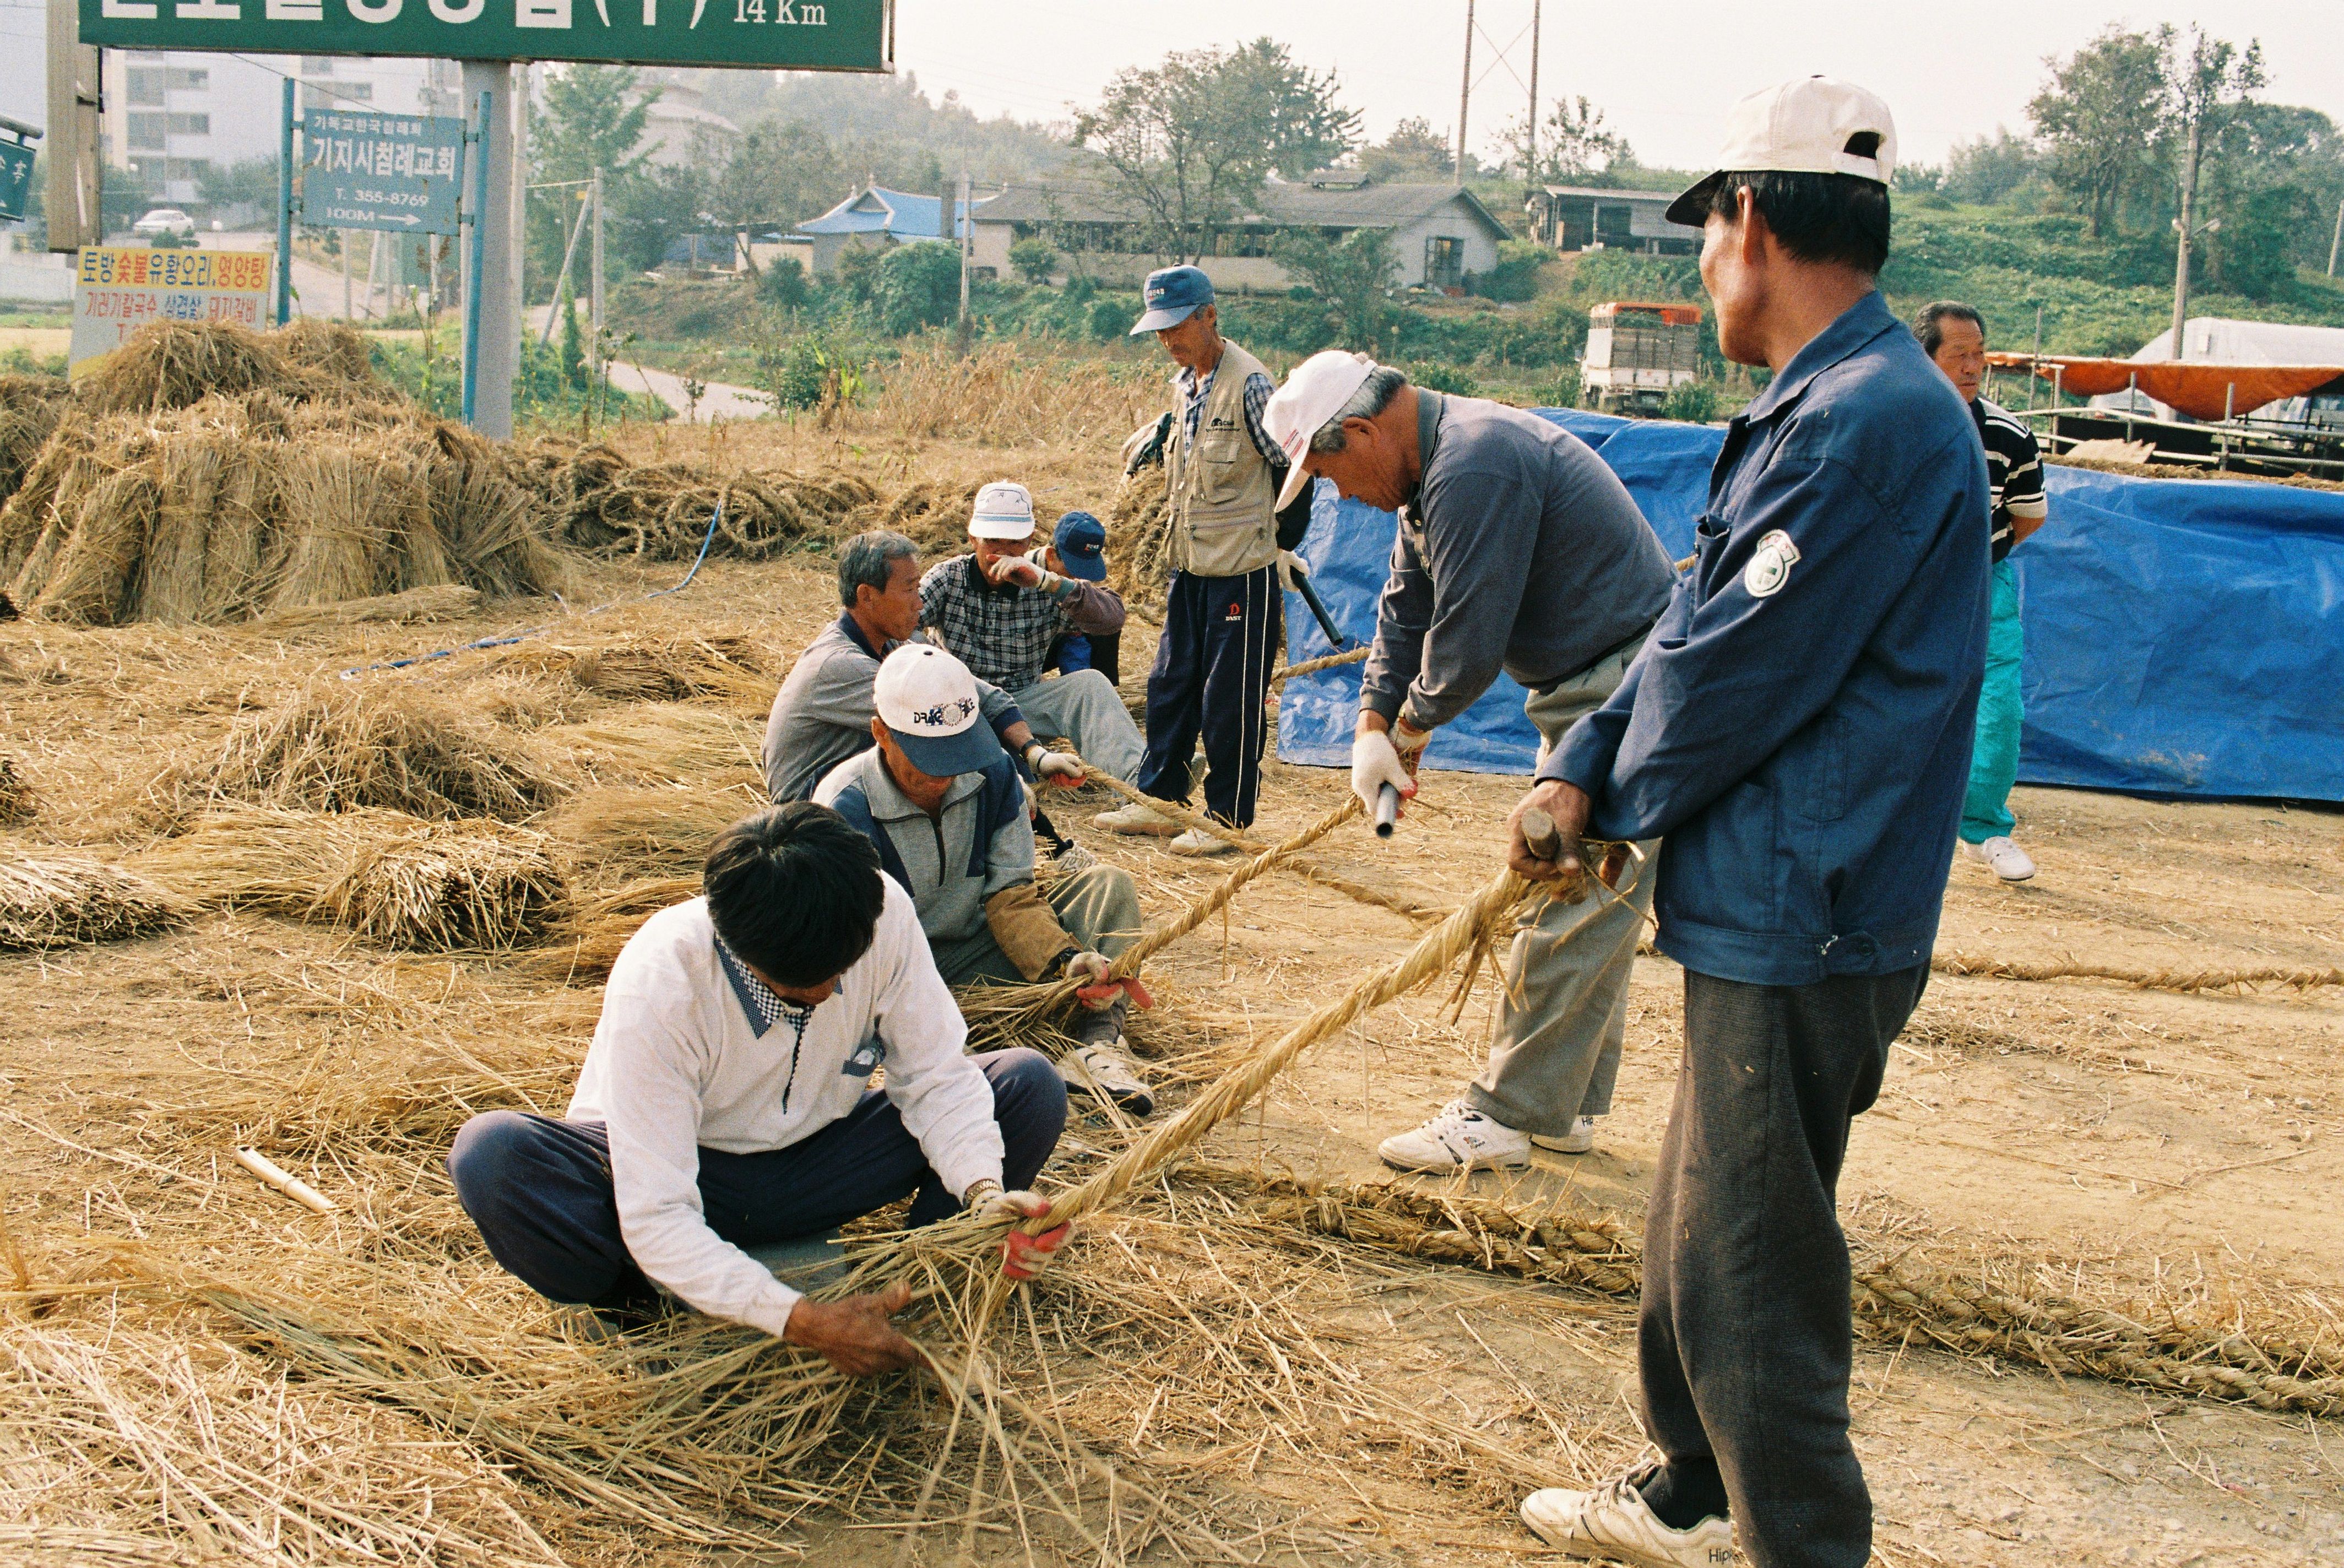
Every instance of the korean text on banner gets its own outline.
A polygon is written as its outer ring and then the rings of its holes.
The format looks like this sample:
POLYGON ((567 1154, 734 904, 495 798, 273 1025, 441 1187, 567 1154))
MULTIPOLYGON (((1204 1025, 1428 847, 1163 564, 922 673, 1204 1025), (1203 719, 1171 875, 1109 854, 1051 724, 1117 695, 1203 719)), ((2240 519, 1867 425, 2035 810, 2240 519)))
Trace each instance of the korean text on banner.
POLYGON ((267 326, 272 258, 268 253, 134 248, 86 248, 78 253, 68 363, 69 376, 76 380, 101 368, 106 356, 142 327, 157 321, 230 322, 258 330, 267 326))

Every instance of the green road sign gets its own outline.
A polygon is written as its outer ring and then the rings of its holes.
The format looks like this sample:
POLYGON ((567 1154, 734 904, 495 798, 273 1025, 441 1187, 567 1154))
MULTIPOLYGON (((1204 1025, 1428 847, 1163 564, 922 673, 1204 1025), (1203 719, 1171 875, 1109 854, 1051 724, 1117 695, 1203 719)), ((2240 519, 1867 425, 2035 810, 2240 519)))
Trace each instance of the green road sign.
POLYGON ((455 234, 464 153, 464 122, 456 118, 338 109, 308 111, 302 119, 303 157, 302 221, 312 225, 411 233, 455 234))
POLYGON ((873 71, 892 69, 894 0, 79 0, 80 43, 110 47, 325 55, 408 56, 477 60, 520 59, 873 71))
POLYGON ((15 220, 25 216, 35 154, 33 147, 21 142, 0 139, 0 219, 15 220))

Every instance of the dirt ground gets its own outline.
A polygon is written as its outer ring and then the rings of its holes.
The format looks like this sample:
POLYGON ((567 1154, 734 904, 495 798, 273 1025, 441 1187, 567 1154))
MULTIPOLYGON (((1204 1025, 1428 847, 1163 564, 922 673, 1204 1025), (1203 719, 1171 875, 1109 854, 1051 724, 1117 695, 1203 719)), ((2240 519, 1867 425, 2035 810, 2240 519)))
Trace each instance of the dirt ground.
MULTIPOLYGON (((2344 1000, 2336 990, 2185 995, 2092 981, 2027 983, 1937 975, 1897 1049, 1882 1102, 1857 1124, 1841 1195, 1850 1229, 2027 1270, 2076 1296, 2208 1292, 2285 1306, 2306 1340, 2343 1332, 2344 1225, 2334 1202, 2344 1000)), ((1310 1329, 1299 1342, 1263 1318, 1269 1357, 1232 1362, 1218 1392, 1181 1381, 1157 1416, 1149 1368, 1093 1345, 1057 1375, 1127 1413, 1086 1433, 1112 1460, 1178 1466, 1233 1516, 1286 1520, 1256 1548, 1279 1560, 1457 1563, 1552 1558, 1511 1517, 1523 1485, 1591 1479, 1632 1452, 1633 1303, 1460 1269, 1395 1263, 1329 1243, 1305 1260, 1256 1246, 1247 1290, 1310 1329), (1282 1411, 1409 1410, 1412 1438, 1300 1432, 1282 1411)), ((189 1105, 308 1092, 345 1036, 448 1023, 541 1032, 557 1067, 591 1029, 592 995, 495 959, 406 960, 412 1007, 388 1022, 351 1011, 352 973, 379 959, 330 929, 247 916, 211 916, 144 943, 0 958, 0 1208, 25 1245, 116 1236, 268 1256, 278 1238, 320 1235, 319 1223, 225 1169, 226 1137, 204 1167, 176 1129, 189 1105)), ((2344 1563, 2344 1435, 2331 1422, 2159 1394, 1906 1345, 1861 1344, 1854 1380, 1855 1441, 1875 1495, 1886 1564, 2344 1563)), ((2271 804, 2198 805, 2028 788, 2015 803, 2039 877, 2008 887, 1968 862, 1953 868, 1939 953, 2173 968, 2334 965, 2344 944, 2337 815, 2271 804)), ((0 737, 44 803, 24 840, 131 848, 140 782, 174 749, 214 744, 240 711, 306 677, 526 623, 508 611, 450 627, 348 627, 293 635, 0 627, 0 737)), ((1282 875, 1260 882, 1155 967, 1166 1020, 1148 1036, 1176 1084, 1204 1077, 1402 950, 1415 934, 1404 918, 1282 875)), ((1258 1113, 1222 1128, 1209 1152, 1225 1165, 1309 1176, 1374 1177, 1376 1141, 1425 1117, 1474 1074, 1486 1040, 1488 982, 1452 1025, 1438 991, 1397 1003, 1303 1061, 1258 1113)), ((1681 976, 1665 958, 1639 960, 1615 1107, 1587 1157, 1544 1154, 1519 1179, 1475 1178, 1473 1190, 1613 1211, 1638 1227, 1675 1072, 1681 976)), ((1447 906, 1497 872, 1496 833, 1520 780, 1439 773, 1389 845, 1348 826, 1322 857, 1352 877, 1447 906)), ((825 561, 712 566, 687 592, 556 629, 580 643, 716 631, 748 636, 777 671, 834 609, 825 561)), ((1204 895, 1231 863, 1182 861, 1089 827, 1098 791, 1050 807, 1101 860, 1133 870, 1152 916, 1204 895)), ((1069 1256, 1071 1271, 1179 1249, 1218 1234, 1209 1207, 1171 1195, 1069 1256)), ((466 1293, 502 1290, 428 1167, 409 1190, 367 1192, 369 1209, 431 1210, 466 1293)), ((1341 774, 1270 763, 1258 832, 1275 841, 1339 803, 1341 774)), ((897 1536, 847 1512, 800 1521, 809 1549, 841 1563, 896 1561, 897 1536)), ((616 1522, 550 1536, 571 1561, 746 1561, 631 1540, 616 1522)), ((415 680, 459 695, 503 689, 510 670, 491 652, 364 679, 415 680)), ((672 566, 582 568, 577 605, 668 585, 672 566)), ((976 1556, 1021 1555, 1016 1533, 995 1520, 975 1537, 976 1556)), ((1136 621, 1123 649, 1127 692, 1139 690, 1149 635, 1136 621)), ((330 1191, 365 1179, 326 1153, 301 1168, 330 1191)), ((597 705, 538 698, 533 723, 591 717, 597 705)))

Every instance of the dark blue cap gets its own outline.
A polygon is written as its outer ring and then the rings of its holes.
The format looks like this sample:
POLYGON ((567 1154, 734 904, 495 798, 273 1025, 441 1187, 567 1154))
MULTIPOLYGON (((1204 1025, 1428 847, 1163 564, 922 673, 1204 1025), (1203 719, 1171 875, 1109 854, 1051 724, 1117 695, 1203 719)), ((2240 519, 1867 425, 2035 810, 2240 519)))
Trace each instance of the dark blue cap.
POLYGON ((1087 582, 1101 582, 1106 573, 1103 552, 1106 536, 1104 525, 1092 513, 1073 510, 1062 515, 1056 526, 1052 543, 1066 576, 1087 582))
POLYGON ((1162 330, 1186 319, 1197 309, 1214 301, 1213 287, 1206 273, 1195 266, 1180 265, 1150 272, 1144 284, 1143 294, 1146 312, 1128 334, 1137 336, 1162 330))

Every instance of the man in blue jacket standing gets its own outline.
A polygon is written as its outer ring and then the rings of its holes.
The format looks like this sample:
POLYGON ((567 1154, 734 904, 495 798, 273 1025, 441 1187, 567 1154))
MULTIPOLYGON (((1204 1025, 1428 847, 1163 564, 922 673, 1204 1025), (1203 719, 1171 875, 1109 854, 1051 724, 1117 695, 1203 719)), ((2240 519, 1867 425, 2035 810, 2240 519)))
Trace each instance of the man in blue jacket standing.
POLYGON ((1581 838, 1666 841, 1656 892, 1660 946, 1685 968, 1684 1055, 1648 1211, 1639 1344, 1643 1422, 1662 1460, 1591 1491, 1540 1491, 1523 1503, 1525 1522, 1566 1553, 1684 1567, 1731 1563, 1734 1541, 1759 1568, 1861 1568, 1870 1556, 1871 1503, 1849 1439, 1850 1264, 1834 1199, 1851 1120, 1877 1097, 1891 1044, 1923 992, 1965 784, 1987 625, 1986 474, 1968 411, 1881 299, 1874 281, 1887 255, 1894 132, 1884 103, 1854 86, 1818 76, 1755 94, 1734 107, 1719 170, 1680 197, 1670 217, 1706 229, 1701 265, 1728 359, 1773 369, 1771 383, 1732 424, 1713 470, 1694 561, 1614 696, 1565 736, 1513 818, 1511 862, 1528 875, 1583 876, 1581 838), (1534 856, 1521 823, 1532 805, 1552 816, 1562 837, 1551 860, 1534 856))

